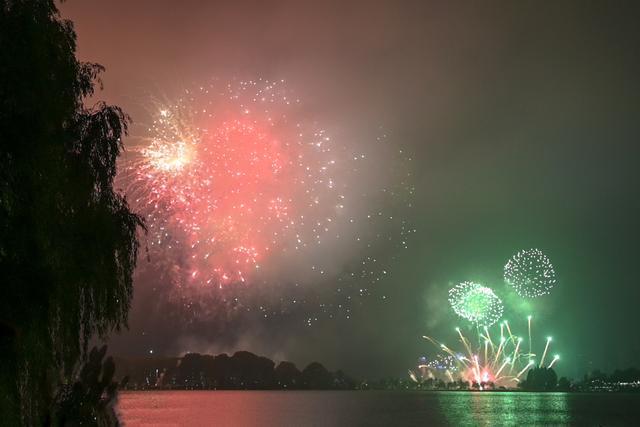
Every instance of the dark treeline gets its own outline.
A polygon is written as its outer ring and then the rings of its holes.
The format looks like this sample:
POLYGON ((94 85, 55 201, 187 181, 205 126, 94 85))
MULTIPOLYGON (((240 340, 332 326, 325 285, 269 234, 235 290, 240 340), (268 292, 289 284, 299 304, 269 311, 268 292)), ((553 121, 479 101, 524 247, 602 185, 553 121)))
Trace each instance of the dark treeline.
POLYGON ((556 372, 551 368, 540 367, 531 369, 528 371, 526 379, 519 383, 519 387, 524 390, 533 391, 553 391, 558 389, 561 381, 562 384, 562 388, 568 388, 568 380, 563 377, 559 383, 556 372))
POLYGON ((576 383, 573 387, 577 390, 584 391, 620 391, 629 392, 631 391, 640 392, 640 369, 634 368, 628 368, 623 370, 616 370, 610 374, 603 373, 599 370, 595 370, 588 374, 585 374, 581 381, 576 383))
POLYGON ((635 382, 640 381, 640 369, 634 368, 628 368, 623 370, 615 370, 613 373, 609 374, 604 373, 599 370, 596 370, 588 374, 583 377, 583 382, 619 382, 623 383, 630 382, 635 382))
POLYGON ((525 378, 514 388, 508 388, 492 382, 472 383, 464 380, 446 381, 440 378, 419 378, 415 379, 403 378, 389 378, 372 381, 362 381, 356 387, 360 389, 387 390, 412 390, 417 391, 444 390, 475 391, 485 390, 500 391, 569 392, 640 392, 640 369, 630 368, 622 370, 617 370, 608 375, 597 370, 585 375, 581 380, 574 381, 566 377, 558 377, 554 369, 544 368, 536 368, 529 370, 525 378))
POLYGON ((640 370, 633 368, 617 370, 610 375, 596 370, 579 381, 573 381, 565 377, 559 377, 552 368, 532 368, 516 388, 506 388, 492 382, 472 383, 462 380, 448 382, 435 378, 428 378, 415 381, 408 378, 387 378, 371 380, 355 379, 341 371, 331 372, 318 362, 312 362, 301 370, 293 363, 285 361, 278 363, 246 351, 239 351, 230 356, 226 354, 213 355, 190 353, 182 357, 164 358, 154 357, 132 358, 115 358, 117 369, 114 378, 125 379, 121 388, 131 390, 183 389, 216 390, 401 390, 424 391, 442 390, 475 391, 485 390, 508 391, 581 391, 616 391, 635 392, 640 391, 640 370))
POLYGON ((340 390, 355 389, 357 385, 355 381, 341 371, 331 372, 318 362, 312 362, 300 371, 294 363, 284 361, 277 364, 269 358, 259 356, 246 351, 239 351, 230 356, 226 354, 212 355, 190 353, 180 358, 140 358, 136 359, 116 358, 117 376, 129 378, 125 388, 130 389, 281 389, 340 390))
POLYGON ((612 374, 607 374, 597 370, 585 375, 581 380, 572 381, 564 377, 558 379, 553 369, 537 368, 529 371, 527 377, 520 385, 523 390, 534 391, 563 391, 596 392, 604 391, 611 392, 640 392, 640 370, 635 368, 629 368, 622 370, 615 370, 612 374))
POLYGON ((596 392, 600 391, 617 392, 640 392, 640 370, 635 368, 629 368, 622 370, 615 370, 612 374, 607 374, 597 370, 587 374, 580 380, 573 382, 565 377, 557 378, 556 373, 551 369, 539 368, 529 370, 527 377, 520 385, 523 390, 536 391, 565 391, 596 392))

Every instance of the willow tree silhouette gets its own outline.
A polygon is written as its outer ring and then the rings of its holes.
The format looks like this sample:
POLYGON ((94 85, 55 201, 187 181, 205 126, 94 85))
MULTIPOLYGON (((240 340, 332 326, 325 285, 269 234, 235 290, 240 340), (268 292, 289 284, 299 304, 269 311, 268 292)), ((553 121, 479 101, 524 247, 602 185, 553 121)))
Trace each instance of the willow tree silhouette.
POLYGON ((47 418, 59 384, 69 381, 73 366, 86 351, 89 338, 95 335, 102 336, 125 325, 132 294, 132 275, 138 251, 137 231, 144 223, 130 210, 125 199, 113 189, 117 158, 122 149, 121 136, 126 133, 129 119, 120 108, 100 103, 88 109, 82 102, 92 95, 103 66, 80 62, 75 58, 76 38, 72 23, 61 18, 52 0, 0 0, 0 377, 0 411, 3 425, 21 424, 37 425, 47 418))

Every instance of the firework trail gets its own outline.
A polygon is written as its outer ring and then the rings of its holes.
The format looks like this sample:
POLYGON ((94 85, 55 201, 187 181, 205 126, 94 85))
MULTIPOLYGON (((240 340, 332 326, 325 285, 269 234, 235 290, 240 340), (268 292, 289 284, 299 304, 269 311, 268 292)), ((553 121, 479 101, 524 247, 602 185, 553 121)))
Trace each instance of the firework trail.
MULTIPOLYGON (((469 383, 470 386, 476 384, 482 390, 490 383, 496 386, 510 388, 517 386, 526 372, 536 365, 535 359, 537 355, 531 352, 522 352, 522 345, 523 337, 512 334, 510 326, 506 320, 500 324, 499 341, 494 342, 487 326, 478 331, 478 345, 474 346, 458 327, 456 330, 464 351, 456 352, 446 345, 427 336, 422 337, 431 342, 441 351, 434 360, 446 358, 455 364, 455 368, 447 367, 451 383, 454 377, 469 383)), ((438 370, 427 364, 423 364, 419 367, 428 368, 420 377, 414 373, 412 379, 417 382, 421 378, 438 376, 438 370)), ((548 336, 538 367, 545 367, 546 356, 549 350, 552 339, 548 336)), ((559 359, 559 355, 555 355, 546 367, 551 369, 559 359)))

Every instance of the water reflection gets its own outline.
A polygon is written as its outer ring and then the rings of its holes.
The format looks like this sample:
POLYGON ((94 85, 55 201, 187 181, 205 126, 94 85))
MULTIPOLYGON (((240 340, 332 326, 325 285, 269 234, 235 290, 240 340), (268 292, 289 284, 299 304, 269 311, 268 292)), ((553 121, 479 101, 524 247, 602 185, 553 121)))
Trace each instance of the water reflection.
POLYGON ((571 422, 567 393, 525 393, 503 392, 444 392, 438 394, 439 405, 449 424, 454 425, 474 425, 489 426, 498 425, 565 424, 571 422))
POLYGON ((346 391, 342 392, 302 391, 289 392, 281 391, 166 391, 162 392, 130 392, 122 393, 119 405, 126 427, 147 426, 262 426, 374 426, 407 425, 497 426, 504 425, 589 425, 623 426, 637 425, 640 418, 640 394, 596 393, 583 394, 575 393, 465 392, 440 392, 346 391))

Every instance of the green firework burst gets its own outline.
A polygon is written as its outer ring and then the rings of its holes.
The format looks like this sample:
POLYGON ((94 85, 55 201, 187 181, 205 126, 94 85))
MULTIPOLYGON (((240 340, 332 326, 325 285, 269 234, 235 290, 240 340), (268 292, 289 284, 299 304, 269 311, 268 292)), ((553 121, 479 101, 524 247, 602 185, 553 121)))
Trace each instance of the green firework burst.
POLYGON ((455 286, 449 290, 449 302, 455 313, 468 320, 481 326, 490 326, 497 322, 502 316, 503 312, 503 304, 500 298, 496 295, 492 289, 477 283, 471 282, 464 282, 455 286))
POLYGON ((548 257, 539 249, 520 250, 508 261, 504 267, 504 279, 507 284, 514 288, 517 294, 526 298, 533 298, 548 294, 557 282, 555 270, 548 257))

